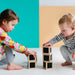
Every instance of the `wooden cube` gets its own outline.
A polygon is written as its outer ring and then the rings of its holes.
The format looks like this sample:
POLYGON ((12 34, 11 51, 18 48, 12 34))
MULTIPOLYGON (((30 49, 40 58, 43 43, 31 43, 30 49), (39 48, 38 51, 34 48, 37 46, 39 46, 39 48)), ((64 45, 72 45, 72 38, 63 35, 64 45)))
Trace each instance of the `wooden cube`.
POLYGON ((53 62, 52 61, 48 62, 50 61, 46 62, 43 62, 43 68, 47 70, 48 69, 52 69, 53 67, 53 62))
POLYGON ((37 62, 28 62, 28 69, 32 69, 36 68, 37 64, 36 66, 37 62))
POLYGON ((36 62, 37 61, 37 57, 34 58, 32 54, 31 56, 29 53, 28 57, 28 61, 35 61, 36 62))
POLYGON ((43 47, 43 53, 47 53, 47 54, 52 52, 52 49, 49 47, 43 47))
POLYGON ((52 53, 50 54, 43 54, 43 61, 52 61, 52 53))

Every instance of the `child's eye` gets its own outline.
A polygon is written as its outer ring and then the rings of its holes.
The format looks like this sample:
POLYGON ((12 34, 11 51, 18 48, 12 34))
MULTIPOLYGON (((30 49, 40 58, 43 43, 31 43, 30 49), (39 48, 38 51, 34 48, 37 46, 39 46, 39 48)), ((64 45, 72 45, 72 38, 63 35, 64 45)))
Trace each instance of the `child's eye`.
POLYGON ((65 32, 65 30, 62 31, 65 32))

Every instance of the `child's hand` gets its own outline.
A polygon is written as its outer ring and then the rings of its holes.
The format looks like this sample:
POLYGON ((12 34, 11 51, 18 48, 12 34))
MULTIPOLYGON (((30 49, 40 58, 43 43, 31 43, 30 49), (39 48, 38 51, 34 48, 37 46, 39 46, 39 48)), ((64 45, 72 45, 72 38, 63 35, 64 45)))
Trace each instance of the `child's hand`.
POLYGON ((52 44, 49 42, 45 43, 44 42, 43 46, 48 46, 52 47, 52 44))
POLYGON ((73 51, 72 55, 72 59, 74 59, 75 55, 75 51, 73 51))
POLYGON ((34 56, 35 58, 36 56, 36 52, 34 51, 27 50, 25 53, 26 57, 27 56, 30 54, 34 56))

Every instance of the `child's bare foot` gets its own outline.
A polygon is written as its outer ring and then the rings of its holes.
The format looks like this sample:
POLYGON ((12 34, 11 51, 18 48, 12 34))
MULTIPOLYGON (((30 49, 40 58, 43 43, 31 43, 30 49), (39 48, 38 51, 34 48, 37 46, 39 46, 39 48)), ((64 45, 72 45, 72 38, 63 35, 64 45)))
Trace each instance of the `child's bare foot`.
POLYGON ((61 66, 65 66, 72 65, 72 62, 65 62, 61 64, 61 66))
POLYGON ((11 63, 7 65, 7 70, 19 70, 23 69, 23 67, 19 65, 14 63, 11 63))

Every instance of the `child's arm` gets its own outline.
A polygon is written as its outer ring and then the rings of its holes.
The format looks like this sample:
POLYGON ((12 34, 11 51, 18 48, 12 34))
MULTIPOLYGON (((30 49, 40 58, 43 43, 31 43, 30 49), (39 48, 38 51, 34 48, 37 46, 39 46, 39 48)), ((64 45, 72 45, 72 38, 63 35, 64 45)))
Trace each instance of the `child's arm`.
POLYGON ((8 35, 6 32, 2 32, 0 35, 0 39, 1 41, 0 42, 11 48, 16 51, 20 53, 24 53, 29 49, 24 46, 18 43, 13 41, 8 35))
POLYGON ((48 46, 52 47, 52 45, 62 40, 63 38, 63 37, 62 33, 61 33, 57 35, 49 41, 43 44, 43 46, 48 46))
POLYGON ((55 37, 48 41, 49 42, 53 45, 54 44, 62 40, 63 38, 63 37, 62 33, 59 34, 55 36, 55 37))

